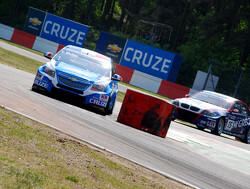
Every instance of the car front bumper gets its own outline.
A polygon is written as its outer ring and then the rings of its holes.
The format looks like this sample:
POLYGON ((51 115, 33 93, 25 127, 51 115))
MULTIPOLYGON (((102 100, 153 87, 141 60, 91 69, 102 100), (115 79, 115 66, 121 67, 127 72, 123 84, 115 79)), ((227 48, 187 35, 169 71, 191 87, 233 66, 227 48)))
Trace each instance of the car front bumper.
MULTIPOLYGON (((91 85, 88 86, 87 85, 85 89, 73 88, 72 89, 72 85, 66 85, 67 83, 58 82, 58 77, 56 76, 53 78, 48 75, 41 70, 43 70, 42 65, 38 70, 33 84, 32 89, 44 92, 52 93, 62 97, 68 97, 66 98, 71 99, 74 101, 79 101, 84 104, 90 104, 96 107, 100 107, 104 108, 107 106, 112 90, 108 93, 104 92, 94 91, 94 92, 90 90, 91 85)), ((74 84, 78 86, 80 85, 78 84, 74 84)))
POLYGON ((212 117, 201 114, 196 113, 183 109, 176 107, 176 110, 173 117, 174 119, 178 119, 195 125, 202 128, 207 128, 211 130, 214 130, 218 122, 220 117, 212 117))

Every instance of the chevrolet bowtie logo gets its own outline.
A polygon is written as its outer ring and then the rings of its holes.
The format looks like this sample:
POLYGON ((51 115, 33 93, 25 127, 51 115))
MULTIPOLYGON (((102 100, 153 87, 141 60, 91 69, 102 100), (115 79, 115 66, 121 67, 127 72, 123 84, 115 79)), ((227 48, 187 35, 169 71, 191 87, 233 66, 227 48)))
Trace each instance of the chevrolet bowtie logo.
POLYGON ((38 18, 34 17, 35 18, 30 18, 29 21, 30 22, 35 26, 42 24, 41 23, 40 19, 39 21, 38 18))
POLYGON ((76 82, 78 80, 75 78, 70 78, 71 81, 76 82))
POLYGON ((109 49, 113 52, 119 52, 123 49, 117 46, 119 45, 116 44, 112 44, 114 45, 108 45, 108 49, 109 49))

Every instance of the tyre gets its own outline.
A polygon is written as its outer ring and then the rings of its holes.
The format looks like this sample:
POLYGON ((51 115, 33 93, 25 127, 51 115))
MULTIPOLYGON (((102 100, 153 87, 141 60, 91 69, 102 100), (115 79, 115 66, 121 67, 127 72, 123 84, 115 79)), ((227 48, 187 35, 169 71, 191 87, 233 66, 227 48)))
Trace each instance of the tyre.
POLYGON ((250 127, 249 127, 244 139, 241 141, 247 144, 250 144, 250 127))
POLYGON ((113 110, 116 100, 114 100, 114 103, 111 103, 111 98, 110 98, 105 109, 104 108, 104 113, 107 115, 111 115, 113 112, 113 110))
POLYGON ((214 134, 219 135, 222 133, 224 128, 225 122, 223 118, 220 118, 213 132, 214 134))
POLYGON ((34 84, 33 83, 31 90, 37 92, 38 92, 38 86, 34 84))
POLYGON ((198 129, 202 131, 206 128, 205 127, 201 127, 197 126, 198 129))

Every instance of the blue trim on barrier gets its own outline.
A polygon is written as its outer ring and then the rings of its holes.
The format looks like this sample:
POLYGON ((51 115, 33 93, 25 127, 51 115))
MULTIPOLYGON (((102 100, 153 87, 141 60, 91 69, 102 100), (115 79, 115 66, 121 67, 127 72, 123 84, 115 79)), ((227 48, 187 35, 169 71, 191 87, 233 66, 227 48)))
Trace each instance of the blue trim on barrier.
POLYGON ((104 54, 105 52, 105 47, 106 45, 110 34, 106 32, 103 32, 103 30, 100 34, 98 41, 96 45, 96 47, 95 51, 99 53, 104 54))
POLYGON ((177 77, 178 75, 179 69, 180 69, 183 58, 184 57, 176 54, 174 60, 174 61, 171 68, 168 78, 168 81, 172 82, 176 82, 177 77))

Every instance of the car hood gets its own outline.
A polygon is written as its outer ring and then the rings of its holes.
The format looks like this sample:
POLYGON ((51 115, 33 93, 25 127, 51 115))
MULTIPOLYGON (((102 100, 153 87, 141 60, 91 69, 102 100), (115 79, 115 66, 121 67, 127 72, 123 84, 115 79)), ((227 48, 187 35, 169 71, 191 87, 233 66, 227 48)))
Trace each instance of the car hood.
POLYGON ((95 83, 93 82, 106 81, 110 79, 106 77, 100 77, 100 75, 96 73, 92 72, 88 70, 82 69, 73 65, 68 64, 63 62, 57 61, 51 62, 52 65, 51 66, 55 68, 56 73, 62 72, 67 74, 72 75, 76 77, 82 78, 89 81, 95 83))
POLYGON ((188 104, 188 105, 196 107, 200 109, 200 111, 205 110, 211 110, 226 111, 226 109, 212 104, 206 102, 191 98, 179 98, 181 99, 176 99, 178 100, 180 104, 179 105, 182 103, 188 104))

